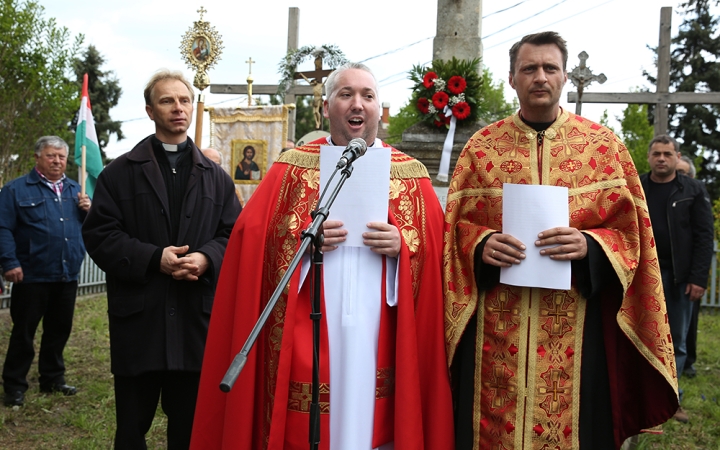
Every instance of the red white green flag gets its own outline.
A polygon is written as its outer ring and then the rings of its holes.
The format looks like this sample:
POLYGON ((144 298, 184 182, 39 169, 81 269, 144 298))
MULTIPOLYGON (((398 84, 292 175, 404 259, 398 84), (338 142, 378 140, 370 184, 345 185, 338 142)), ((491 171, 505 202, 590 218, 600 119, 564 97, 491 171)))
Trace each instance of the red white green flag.
POLYGON ((75 140, 75 161, 79 168, 79 175, 85 177, 85 191, 91 197, 93 196, 96 183, 100 173, 103 168, 103 164, 95 126, 92 114, 88 90, 88 75, 84 73, 81 97, 81 103, 78 118, 75 140), (85 163, 83 167, 83 149, 85 154, 85 163))

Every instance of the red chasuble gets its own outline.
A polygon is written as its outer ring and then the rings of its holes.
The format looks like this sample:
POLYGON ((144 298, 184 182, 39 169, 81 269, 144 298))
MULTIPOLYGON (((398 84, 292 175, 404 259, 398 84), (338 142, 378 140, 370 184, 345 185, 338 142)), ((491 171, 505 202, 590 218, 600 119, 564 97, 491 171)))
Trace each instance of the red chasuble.
MULTIPOLYGON (((677 408, 676 370, 658 262, 647 207, 637 172, 625 146, 606 128, 563 110, 557 120, 544 133, 544 141, 538 149, 538 133, 523 123, 517 114, 480 130, 470 139, 460 156, 449 188, 445 224, 446 337, 450 362, 472 315, 477 314, 477 329, 474 412, 474 448, 579 449, 580 362, 594 355, 582 355, 583 331, 587 302, 574 284, 568 291, 501 285, 480 291, 474 278, 476 246, 491 233, 502 230, 503 183, 566 186, 569 190, 569 223, 599 243, 622 288, 616 297, 602 297, 603 338, 606 350, 615 443, 618 448, 627 437, 666 421, 677 408)), ((525 242, 530 252, 535 246, 525 242)))
MULTIPOLYGON (((241 213, 228 244, 215 298, 203 365, 191 445, 193 449, 258 449, 287 450, 308 448, 308 423, 312 373, 310 304, 308 282, 298 294, 299 274, 297 270, 262 331, 232 391, 226 395, 217 388, 231 361, 243 344, 299 246, 301 233, 310 223, 310 213, 319 197, 319 149, 324 139, 284 153, 273 165, 241 213)), ((389 307, 382 298, 378 355, 373 447, 394 441, 397 450, 452 449, 454 445, 451 399, 444 342, 442 292, 441 287, 442 211, 424 165, 392 148, 389 202, 389 222, 398 228, 403 239, 399 261, 398 307, 389 307)), ((329 449, 329 425, 330 393, 327 329, 324 316, 322 322, 320 392, 321 426, 321 449, 329 449)))

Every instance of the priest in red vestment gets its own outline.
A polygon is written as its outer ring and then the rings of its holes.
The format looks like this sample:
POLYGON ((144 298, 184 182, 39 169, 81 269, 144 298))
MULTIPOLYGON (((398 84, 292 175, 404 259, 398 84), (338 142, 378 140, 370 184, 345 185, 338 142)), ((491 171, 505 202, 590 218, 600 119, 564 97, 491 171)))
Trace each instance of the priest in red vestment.
POLYGON ((553 31, 526 36, 511 48, 510 84, 517 92, 521 111, 478 131, 467 143, 460 156, 451 181, 446 208, 444 271, 446 294, 446 337, 456 393, 457 449, 618 449, 626 438, 668 420, 677 408, 677 380, 660 273, 647 206, 639 177, 627 149, 609 129, 561 109, 558 102, 566 79, 567 50, 563 39, 553 31), (568 191, 569 226, 540 231, 536 241, 522 242, 503 230, 503 194, 506 183, 566 187, 568 191), (529 252, 538 252, 543 259, 571 262, 572 286, 566 290, 499 283, 501 269, 521 264, 529 252))
MULTIPOLYGON (((365 248, 351 248, 337 245, 346 239, 347 231, 340 220, 325 221, 324 264, 320 365, 320 449, 347 450, 395 449, 400 450, 453 449, 452 407, 444 341, 441 273, 443 213, 424 166, 418 161, 390 147, 390 181, 388 222, 371 222, 363 236, 365 248)), ((325 117, 329 119, 331 136, 280 154, 239 217, 229 242, 215 299, 203 366, 191 446, 195 449, 288 450, 308 448, 309 406, 311 397, 312 357, 309 285, 302 269, 296 270, 259 337, 230 394, 221 393, 218 386, 233 357, 239 351, 298 248, 301 233, 311 222, 310 213, 318 202, 320 146, 326 145, 346 146, 351 139, 361 137, 368 143, 368 153, 388 146, 376 139, 380 110, 376 80, 367 66, 351 63, 335 70, 326 81, 325 117)), ((357 169, 352 176, 363 176, 357 169)))

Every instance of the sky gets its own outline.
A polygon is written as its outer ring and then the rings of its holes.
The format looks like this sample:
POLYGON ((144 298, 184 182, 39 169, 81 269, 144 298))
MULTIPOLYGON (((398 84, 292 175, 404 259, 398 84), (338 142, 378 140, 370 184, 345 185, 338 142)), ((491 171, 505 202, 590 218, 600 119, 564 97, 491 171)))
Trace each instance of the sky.
MULTIPOLYGON (((180 56, 181 38, 199 17, 197 10, 202 6, 208 11, 204 17, 222 37, 224 48, 221 58, 208 73, 212 84, 244 84, 248 74, 248 58, 253 58, 252 73, 255 84, 276 84, 280 81, 279 65, 286 53, 289 6, 300 8, 299 46, 334 44, 352 61, 364 61, 374 72, 379 82, 381 102, 390 102, 391 114, 396 114, 410 97, 412 84, 406 76, 415 64, 429 64, 432 57, 432 43, 436 30, 437 0, 340 2, 335 0, 312 0, 244 2, 175 0, 171 2, 156 0, 126 0, 119 2, 88 2, 84 0, 38 0, 45 8, 45 18, 55 18, 59 26, 67 27, 73 36, 83 33, 87 44, 94 44, 106 60, 103 70, 112 71, 119 81, 123 93, 119 104, 109 112, 114 120, 121 120, 125 139, 117 141, 113 138, 106 149, 108 157, 116 157, 132 149, 140 140, 155 131, 144 110, 143 89, 150 76, 160 68, 181 70, 191 81, 195 75, 180 56)), ((672 36, 676 35, 682 17, 678 15, 679 1, 659 0, 523 0, 495 1, 485 0, 482 4, 483 63, 504 86, 506 99, 516 96, 507 83, 509 66, 508 49, 525 34, 548 30, 558 31, 568 42, 568 72, 579 64, 578 54, 583 51, 589 54, 587 64, 595 74, 604 73, 608 80, 603 84, 593 83, 584 92, 625 92, 650 85, 643 76, 643 69, 655 75, 654 54, 647 46, 658 46, 660 7, 673 7, 672 36)), ((597 122, 606 109, 614 125, 614 117, 621 115, 625 105, 583 105, 582 115, 597 122)), ((233 107, 247 102, 246 97, 210 93, 206 88, 205 106, 233 107)), ((576 105, 567 103, 567 93, 576 89, 568 81, 560 104, 574 113, 576 105)), ((204 120, 203 147, 210 143, 207 112, 204 120)), ((313 61, 309 60, 298 69, 311 70, 313 61)), ((194 137, 195 124, 188 131, 194 137)))

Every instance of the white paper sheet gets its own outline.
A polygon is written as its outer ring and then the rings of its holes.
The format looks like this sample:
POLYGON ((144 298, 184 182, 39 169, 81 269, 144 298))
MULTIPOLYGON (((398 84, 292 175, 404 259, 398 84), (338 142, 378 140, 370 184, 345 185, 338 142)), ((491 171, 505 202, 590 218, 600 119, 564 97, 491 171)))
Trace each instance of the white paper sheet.
POLYGON ((571 261, 557 261, 539 254, 542 247, 536 247, 535 243, 540 232, 559 226, 564 227, 569 226, 568 189, 564 187, 536 185, 503 184, 503 233, 512 235, 523 243, 526 247, 525 253, 526 257, 520 264, 501 268, 500 282, 508 285, 568 290, 571 285, 571 261))
MULTIPOLYGON (((344 223, 343 228, 348 230, 347 240, 340 245, 355 247, 364 247, 362 233, 373 230, 366 227, 367 222, 388 222, 389 187, 390 179, 390 149, 385 147, 369 147, 365 155, 357 159, 353 164, 353 171, 351 177, 347 179, 331 208, 328 220, 340 220, 344 223)), ((340 146, 320 146, 320 191, 322 192, 334 170, 345 148, 340 146)), ((332 180, 332 184, 325 198, 329 198, 332 189, 340 179, 342 173, 338 172, 332 180)))

